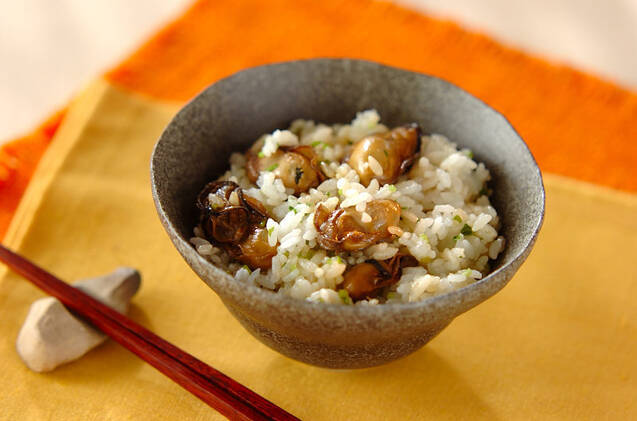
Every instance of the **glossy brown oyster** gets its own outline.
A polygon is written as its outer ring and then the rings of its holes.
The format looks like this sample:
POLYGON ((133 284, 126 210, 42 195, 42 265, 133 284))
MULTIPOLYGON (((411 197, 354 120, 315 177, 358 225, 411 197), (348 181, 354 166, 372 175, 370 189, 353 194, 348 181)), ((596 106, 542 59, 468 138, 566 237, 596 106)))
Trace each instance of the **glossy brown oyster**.
POLYGON ((244 195, 243 191, 236 183, 229 181, 215 181, 205 186, 198 196, 197 205, 200 211, 200 223, 206 237, 213 243, 223 248, 233 258, 247 265, 252 269, 260 268, 267 269, 271 267, 271 260, 276 254, 276 246, 270 246, 265 225, 269 216, 265 208, 258 200, 244 195))
POLYGON ((344 280, 339 287, 346 290, 351 298, 355 301, 367 298, 372 298, 376 296, 382 288, 392 285, 398 282, 402 274, 402 268, 409 266, 417 266, 418 262, 410 255, 401 253, 397 253, 394 257, 384 261, 370 260, 355 265, 348 269, 344 275, 344 280))
POLYGON ((381 185, 394 183, 413 163, 417 151, 419 147, 421 131, 417 124, 398 127, 386 132, 368 136, 356 142, 353 146, 348 159, 348 163, 358 174, 363 185, 367 186, 373 178, 377 179, 381 185), (375 171, 374 164, 370 164, 374 159, 379 166, 375 171))
POLYGON ((298 146, 290 148, 280 148, 270 156, 259 156, 258 151, 254 147, 249 150, 247 154, 246 173, 251 182, 255 183, 261 171, 272 171, 277 178, 281 179, 285 187, 293 189, 296 195, 306 191, 313 187, 316 187, 326 178, 319 167, 318 159, 311 146, 298 146))
POLYGON ((327 250, 346 251, 360 250, 377 243, 392 238, 392 234, 387 229, 392 226, 398 226, 401 210, 399 205, 396 201, 382 199, 369 201, 364 212, 358 212, 354 207, 338 208, 332 211, 322 205, 317 206, 314 218, 314 224, 318 232, 317 240, 320 245, 327 250), (370 217, 368 222, 363 222, 365 212, 370 217))

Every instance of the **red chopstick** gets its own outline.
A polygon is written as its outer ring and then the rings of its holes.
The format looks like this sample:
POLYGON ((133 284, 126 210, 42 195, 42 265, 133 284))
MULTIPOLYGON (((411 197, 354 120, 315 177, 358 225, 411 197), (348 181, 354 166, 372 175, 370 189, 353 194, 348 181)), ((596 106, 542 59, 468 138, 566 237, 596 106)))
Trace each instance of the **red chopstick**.
POLYGON ((90 322, 113 339, 225 416, 233 420, 299 420, 294 416, 237 382, 156 335, 147 329, 88 295, 66 283, 0 244, 0 261, 50 295, 55 297, 70 309, 90 322))

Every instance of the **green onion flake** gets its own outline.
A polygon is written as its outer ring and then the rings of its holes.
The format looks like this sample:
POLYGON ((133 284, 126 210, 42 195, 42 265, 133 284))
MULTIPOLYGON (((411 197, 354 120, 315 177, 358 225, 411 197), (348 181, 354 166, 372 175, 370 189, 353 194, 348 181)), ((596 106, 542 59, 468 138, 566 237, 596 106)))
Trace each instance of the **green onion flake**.
POLYGON ((464 224, 460 232, 462 234, 465 236, 472 235, 473 233, 472 229, 471 228, 468 224, 464 224))
POLYGON ((330 257, 327 260, 327 261, 329 264, 336 263, 334 262, 342 264, 343 262, 343 261, 340 256, 336 255, 338 256, 330 257))
POLYGON ((338 294, 343 303, 347 305, 351 305, 354 303, 349 295, 348 291, 344 289, 340 289, 338 292, 338 294))
POLYGON ((270 171, 270 172, 274 170, 278 167, 278 164, 274 164, 272 165, 267 168, 266 167, 266 171, 270 171))
POLYGON ((458 222, 461 223, 462 223, 462 219, 459 215, 455 215, 453 219, 458 222))

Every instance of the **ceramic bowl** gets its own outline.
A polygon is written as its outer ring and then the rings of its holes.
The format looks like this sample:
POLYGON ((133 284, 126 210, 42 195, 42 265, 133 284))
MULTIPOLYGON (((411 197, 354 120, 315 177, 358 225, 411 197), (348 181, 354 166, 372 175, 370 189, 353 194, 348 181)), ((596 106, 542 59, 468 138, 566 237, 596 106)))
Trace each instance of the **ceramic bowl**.
POLYGON ((439 78, 365 61, 348 59, 315 59, 280 63, 247 69, 213 84, 198 95, 173 118, 156 144, 151 161, 152 193, 160 219, 172 242, 196 274, 218 294, 227 308, 253 336, 282 354, 307 363, 332 368, 355 368, 379 365, 412 353, 432 339, 457 316, 489 298, 506 285, 529 254, 542 223, 544 210, 544 192, 541 174, 527 146, 503 116, 475 97, 439 78), (230 153, 245 150, 262 134, 287 127, 292 120, 302 118, 327 123, 349 123, 359 110, 377 109, 384 123, 390 127, 413 122, 418 122, 425 132, 443 134, 463 147, 471 148, 477 161, 484 162, 492 175, 493 203, 499 214, 507 243, 504 251, 494 263, 492 273, 475 283, 452 292, 415 303, 368 306, 343 306, 316 304, 294 299, 236 281, 228 274, 202 258, 188 242, 197 221, 195 198, 203 186, 227 171, 230 153))

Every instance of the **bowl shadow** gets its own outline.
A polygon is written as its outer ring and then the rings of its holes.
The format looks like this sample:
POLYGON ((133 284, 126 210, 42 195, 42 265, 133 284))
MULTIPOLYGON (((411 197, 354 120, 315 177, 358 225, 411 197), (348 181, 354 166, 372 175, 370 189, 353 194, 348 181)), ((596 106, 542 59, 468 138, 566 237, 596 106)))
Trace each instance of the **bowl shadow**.
MULTIPOLYGON (((313 393, 322 392, 329 394, 339 391, 339 400, 347 402, 349 396, 360 405, 350 413, 341 408, 343 419, 365 419, 365 406, 361 407, 361 393, 369 393, 370 399, 367 403, 370 408, 374 407, 391 408, 398 414, 411 414, 410 419, 482 419, 495 420, 500 419, 495 412, 454 366, 436 351, 428 346, 405 357, 381 366, 355 370, 337 369, 318 370, 313 367, 300 364, 292 364, 284 357, 276 356, 263 371, 264 376, 275 376, 284 371, 288 371, 286 375, 299 379, 310 378, 312 383, 308 382, 297 388, 294 398, 277 397, 276 401, 303 419, 310 419, 314 416, 312 404, 299 406, 299 402, 311 402, 313 393)), ((267 392, 268 397, 277 392, 273 390, 267 392)))

